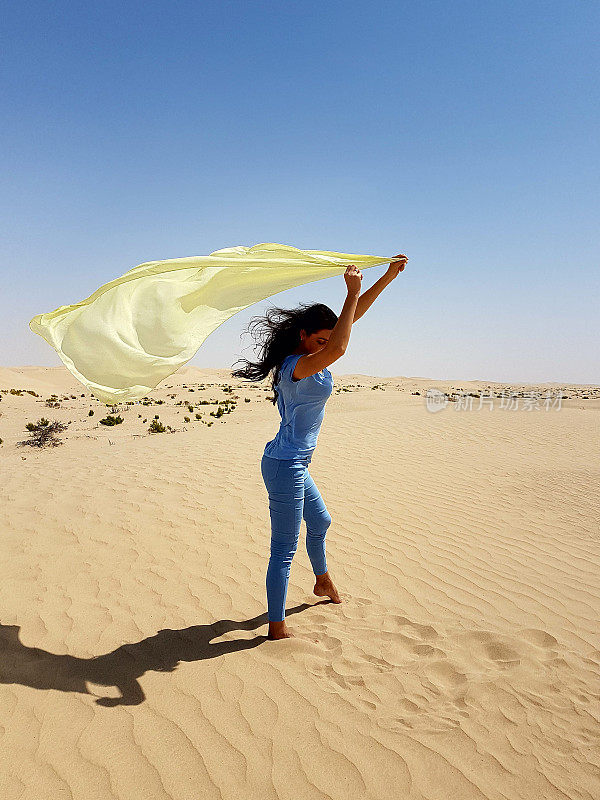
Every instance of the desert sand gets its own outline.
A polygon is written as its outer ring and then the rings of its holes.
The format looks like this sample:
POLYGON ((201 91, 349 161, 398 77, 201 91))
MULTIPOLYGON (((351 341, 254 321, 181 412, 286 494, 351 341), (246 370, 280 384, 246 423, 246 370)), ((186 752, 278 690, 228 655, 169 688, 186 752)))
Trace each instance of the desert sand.
POLYGON ((269 386, 233 379, 229 371, 187 367, 170 376, 144 402, 108 407, 92 398, 64 367, 0 367, 1 706, 0 797, 4 800, 184 800, 214 799, 352 800, 360 798, 488 800, 590 800, 600 798, 600 388, 557 384, 528 386, 404 377, 337 375, 310 469, 334 521, 327 534, 328 567, 344 601, 338 605, 316 598, 302 529, 287 594, 287 620, 294 639, 268 641, 265 584, 270 532, 268 501, 260 470, 261 452, 280 424, 269 386), (43 419, 65 422, 58 447, 18 445, 31 437, 25 426, 43 419), (431 386, 448 395, 472 396, 474 405, 461 407, 455 396, 437 413, 427 410, 425 394, 431 386), (478 407, 480 393, 513 392, 520 405, 478 407), (560 394, 560 407, 525 407, 524 396, 531 391, 560 394), (110 414, 124 421, 111 427, 99 423, 110 414), (149 433, 155 414, 166 430, 149 433))

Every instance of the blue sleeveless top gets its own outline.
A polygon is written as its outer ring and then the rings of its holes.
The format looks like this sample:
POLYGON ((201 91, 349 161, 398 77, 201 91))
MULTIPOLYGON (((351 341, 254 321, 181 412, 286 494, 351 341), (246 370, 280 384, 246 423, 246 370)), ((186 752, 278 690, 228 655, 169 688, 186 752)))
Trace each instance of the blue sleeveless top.
POLYGON ((281 459, 290 459, 300 456, 311 455, 316 446, 319 433, 324 416, 326 402, 333 390, 334 382, 330 371, 326 367, 320 372, 298 380, 291 376, 298 360, 303 354, 293 354, 286 357, 281 365, 279 381, 275 386, 278 392, 277 404, 281 417, 280 427, 275 438, 267 443, 264 450, 265 456, 281 459))

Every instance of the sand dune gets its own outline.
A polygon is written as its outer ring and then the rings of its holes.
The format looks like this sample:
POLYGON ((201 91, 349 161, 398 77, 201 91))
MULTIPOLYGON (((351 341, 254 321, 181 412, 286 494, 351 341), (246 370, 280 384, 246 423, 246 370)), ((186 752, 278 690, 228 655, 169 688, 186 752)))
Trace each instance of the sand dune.
POLYGON ((265 579, 270 534, 267 498, 259 467, 263 446, 277 430, 278 416, 266 384, 249 386, 226 371, 184 367, 153 392, 148 402, 113 407, 124 423, 108 427, 98 423, 112 409, 98 402, 63 368, 0 367, 0 502, 2 618, 0 624, 2 723, 0 786, 2 800, 149 798, 407 799, 588 800, 600 797, 600 500, 600 387, 548 384, 537 387, 421 378, 338 375, 310 468, 334 521, 327 535, 329 568, 344 601, 338 606, 315 597, 302 532, 290 579, 286 611, 295 639, 267 642, 265 579), (427 410, 425 395, 430 386, 446 393, 560 391, 560 409, 460 409, 454 400, 436 414, 427 410), (17 446, 29 437, 25 425, 43 417, 68 423, 58 447, 17 446), (168 430, 158 435, 147 432, 155 414, 168 430), (234 401, 232 413, 210 416, 225 400, 234 401), (59 407, 45 404, 54 392, 59 407))

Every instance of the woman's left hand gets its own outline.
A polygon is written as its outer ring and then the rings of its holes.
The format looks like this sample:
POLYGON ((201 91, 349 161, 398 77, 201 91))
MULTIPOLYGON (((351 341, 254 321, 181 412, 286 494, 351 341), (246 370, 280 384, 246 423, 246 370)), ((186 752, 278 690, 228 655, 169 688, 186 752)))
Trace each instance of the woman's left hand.
POLYGON ((396 278, 399 273, 403 271, 406 265, 408 258, 404 254, 401 254, 394 256, 394 260, 390 264, 386 274, 392 278, 396 278))

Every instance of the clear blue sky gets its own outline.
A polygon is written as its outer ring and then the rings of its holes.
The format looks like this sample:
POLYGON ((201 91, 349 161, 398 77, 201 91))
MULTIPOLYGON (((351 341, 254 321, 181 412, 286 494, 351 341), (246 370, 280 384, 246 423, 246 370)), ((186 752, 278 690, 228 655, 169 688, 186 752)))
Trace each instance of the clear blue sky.
MULTIPOLYGON (((31 316, 82 300, 102 284, 144 261, 204 254, 226 246, 279 242, 303 248, 386 255, 404 252, 410 259, 406 269, 353 329, 348 352, 336 365, 338 372, 510 381, 600 382, 599 313, 600 127, 599 64, 600 4, 594 0, 361 2, 228 0, 185 2, 30 2, 2 2, 1 51, 2 108, 1 277, 0 310, 3 320, 2 366, 63 364, 54 351, 27 327, 31 316)), ((288 290, 233 317, 206 340, 190 365, 227 368, 252 352, 250 336, 240 336, 249 320, 272 304, 294 306, 301 301, 323 301, 339 313, 345 286, 342 276, 288 290)), ((365 289, 386 270, 377 266, 362 273, 365 289)))

